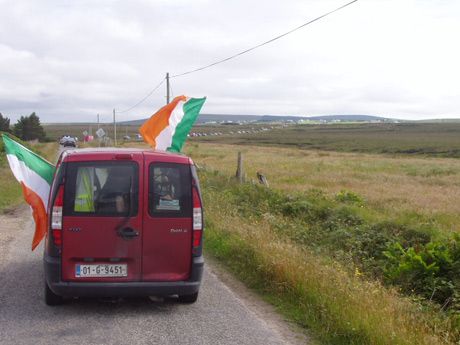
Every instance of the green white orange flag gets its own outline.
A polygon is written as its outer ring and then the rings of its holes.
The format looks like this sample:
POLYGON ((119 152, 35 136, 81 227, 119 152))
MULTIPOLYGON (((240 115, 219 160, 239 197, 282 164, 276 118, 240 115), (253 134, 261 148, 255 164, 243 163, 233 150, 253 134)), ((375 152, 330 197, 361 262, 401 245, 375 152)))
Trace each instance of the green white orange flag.
POLYGON ((153 148, 157 150, 180 152, 194 123, 198 117, 206 98, 188 98, 182 95, 174 98, 172 102, 164 106, 154 114, 140 127, 140 133, 145 141, 153 148))
POLYGON ((31 206, 35 225, 35 232, 32 244, 32 250, 35 249, 46 234, 47 228, 47 207, 50 189, 55 169, 53 165, 46 160, 10 138, 6 135, 2 134, 6 155, 11 169, 16 179, 21 183, 24 197, 27 203, 31 206))

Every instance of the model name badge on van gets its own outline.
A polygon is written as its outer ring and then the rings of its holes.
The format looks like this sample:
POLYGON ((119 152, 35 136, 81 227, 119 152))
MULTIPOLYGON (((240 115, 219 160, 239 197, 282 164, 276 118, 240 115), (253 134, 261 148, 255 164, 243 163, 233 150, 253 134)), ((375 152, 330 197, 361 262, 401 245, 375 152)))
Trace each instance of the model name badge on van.
POLYGON ((77 227, 71 227, 70 226, 69 231, 74 232, 80 232, 81 230, 81 228, 77 227))
POLYGON ((187 233, 187 229, 175 228, 171 228, 170 231, 170 233, 187 233))

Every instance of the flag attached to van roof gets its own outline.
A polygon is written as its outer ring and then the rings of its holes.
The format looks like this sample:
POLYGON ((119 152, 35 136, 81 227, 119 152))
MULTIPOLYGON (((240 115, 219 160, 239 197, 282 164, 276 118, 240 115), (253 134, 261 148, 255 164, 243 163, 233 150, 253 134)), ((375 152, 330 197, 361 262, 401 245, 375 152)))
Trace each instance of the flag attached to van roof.
POLYGON ((184 144, 188 134, 197 118, 206 98, 187 98, 182 95, 174 98, 172 102, 164 106, 154 114, 141 126, 140 131, 143 138, 153 149, 166 151, 180 152, 184 144))
POLYGON ((47 228, 47 207, 50 189, 55 169, 55 166, 19 143, 10 138, 6 135, 2 134, 6 155, 11 169, 14 176, 21 184, 24 197, 27 203, 31 206, 35 223, 35 232, 32 244, 32 250, 35 249, 46 234, 47 228))

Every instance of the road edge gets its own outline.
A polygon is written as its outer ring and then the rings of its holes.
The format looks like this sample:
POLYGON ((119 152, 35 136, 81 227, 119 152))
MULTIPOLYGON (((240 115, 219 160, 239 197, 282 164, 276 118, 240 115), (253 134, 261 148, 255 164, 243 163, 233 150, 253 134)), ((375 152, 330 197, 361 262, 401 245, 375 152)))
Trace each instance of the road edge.
POLYGON ((263 300, 261 296, 249 288, 229 271, 226 269, 225 265, 220 262, 209 253, 205 255, 205 264, 209 273, 214 275, 248 310, 254 314, 260 319, 264 321, 269 327, 280 335, 288 344, 297 345, 304 344, 315 345, 319 345, 307 332, 307 331, 296 324, 285 318, 276 309, 273 305, 263 300))

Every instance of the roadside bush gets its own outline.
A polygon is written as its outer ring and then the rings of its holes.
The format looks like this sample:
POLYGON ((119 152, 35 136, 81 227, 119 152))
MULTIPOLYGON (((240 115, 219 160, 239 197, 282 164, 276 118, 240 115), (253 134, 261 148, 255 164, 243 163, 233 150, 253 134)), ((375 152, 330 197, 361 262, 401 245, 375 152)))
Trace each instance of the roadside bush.
POLYGON ((309 213, 313 208, 313 205, 309 202, 305 200, 294 200, 292 201, 288 201, 284 203, 281 207, 281 213, 286 216, 293 217, 302 217, 309 213))
POLYGON ((443 308, 450 307, 458 308, 460 293, 460 237, 457 235, 448 241, 444 242, 430 242, 425 245, 421 245, 416 248, 413 247, 405 248, 399 243, 395 243, 386 250, 383 254, 388 258, 385 269, 385 278, 391 283, 395 285, 400 286, 405 293, 415 293, 420 295, 427 299, 436 301, 441 304, 443 308))
POLYGON ((23 140, 33 140, 37 139, 41 141, 45 139, 46 135, 43 126, 41 125, 39 117, 34 112, 28 116, 22 116, 13 127, 13 132, 15 135, 23 140))

